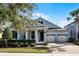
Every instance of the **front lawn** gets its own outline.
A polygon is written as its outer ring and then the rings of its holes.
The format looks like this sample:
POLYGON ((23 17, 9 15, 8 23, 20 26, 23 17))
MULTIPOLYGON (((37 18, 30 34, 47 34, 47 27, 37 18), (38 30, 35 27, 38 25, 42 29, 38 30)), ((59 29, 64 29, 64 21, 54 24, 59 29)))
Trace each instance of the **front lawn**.
POLYGON ((49 51, 46 49, 40 49, 28 47, 26 48, 0 48, 0 53, 47 53, 49 51))

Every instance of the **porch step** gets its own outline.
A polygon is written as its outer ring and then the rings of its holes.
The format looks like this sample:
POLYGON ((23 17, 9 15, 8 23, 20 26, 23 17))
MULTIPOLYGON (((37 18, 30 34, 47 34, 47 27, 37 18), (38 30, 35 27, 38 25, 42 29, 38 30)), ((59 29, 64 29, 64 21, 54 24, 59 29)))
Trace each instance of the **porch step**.
POLYGON ((36 43, 36 45, 46 45, 46 43, 36 43))

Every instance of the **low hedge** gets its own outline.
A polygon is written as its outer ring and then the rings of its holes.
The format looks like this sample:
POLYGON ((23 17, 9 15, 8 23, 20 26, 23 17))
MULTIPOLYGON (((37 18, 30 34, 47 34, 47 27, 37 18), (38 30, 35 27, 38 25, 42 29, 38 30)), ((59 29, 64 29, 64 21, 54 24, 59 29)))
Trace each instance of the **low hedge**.
POLYGON ((31 43, 35 43, 35 40, 6 40, 9 42, 20 42, 27 43, 25 42, 31 43))
MULTIPOLYGON (((35 40, 7 40, 8 47, 29 47, 27 46, 34 47, 35 45, 35 40)), ((5 47, 5 40, 0 40, 0 47, 4 47, 3 46, 5 47)))
POLYGON ((69 38, 69 41, 67 41, 73 43, 77 40, 74 38, 69 38))

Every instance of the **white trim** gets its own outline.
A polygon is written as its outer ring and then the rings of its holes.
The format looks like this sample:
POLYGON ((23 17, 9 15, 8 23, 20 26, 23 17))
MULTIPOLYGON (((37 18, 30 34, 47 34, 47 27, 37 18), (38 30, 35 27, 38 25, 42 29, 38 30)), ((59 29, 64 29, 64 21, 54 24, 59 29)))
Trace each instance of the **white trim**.
POLYGON ((35 38, 37 44, 39 40, 38 35, 38 31, 36 29, 35 34, 35 38))
POLYGON ((17 34, 17 38, 19 41, 20 37, 20 34, 18 29, 17 34))
POLYGON ((28 33, 27 31, 25 36, 26 40, 28 40, 28 33))

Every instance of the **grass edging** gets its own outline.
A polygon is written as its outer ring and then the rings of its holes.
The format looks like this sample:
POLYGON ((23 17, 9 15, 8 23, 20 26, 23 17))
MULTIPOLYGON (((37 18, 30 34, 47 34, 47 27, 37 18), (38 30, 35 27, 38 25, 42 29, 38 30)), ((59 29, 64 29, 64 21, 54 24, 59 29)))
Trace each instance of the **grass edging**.
POLYGON ((48 53, 48 50, 46 49, 41 49, 40 47, 40 49, 29 47, 25 48, 0 48, 0 53, 48 53))

